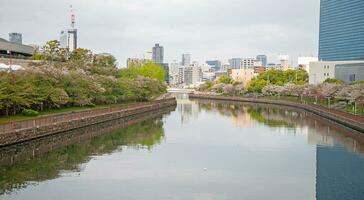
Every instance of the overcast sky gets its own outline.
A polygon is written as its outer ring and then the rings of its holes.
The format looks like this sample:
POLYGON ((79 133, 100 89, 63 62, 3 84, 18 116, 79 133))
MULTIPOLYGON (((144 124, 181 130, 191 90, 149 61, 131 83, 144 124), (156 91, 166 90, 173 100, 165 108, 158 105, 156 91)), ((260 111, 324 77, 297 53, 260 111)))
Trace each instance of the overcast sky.
POLYGON ((120 65, 124 66, 128 57, 141 57, 149 51, 155 43, 159 43, 165 47, 165 61, 181 60, 181 53, 192 53, 192 59, 201 62, 211 59, 219 59, 225 62, 228 58, 237 57, 254 57, 258 54, 267 54, 270 61, 275 61, 278 54, 287 54, 294 58, 300 55, 311 56, 317 56, 319 12, 319 0, 199 0, 43 0, 0 0, 1 9, 0 16, 0 37, 8 39, 8 32, 19 32, 23 34, 23 42, 27 44, 43 44, 50 39, 59 39, 60 31, 70 26, 69 5, 73 5, 76 16, 76 24, 79 36, 79 47, 87 48, 97 53, 108 52, 114 55, 119 61, 120 65))

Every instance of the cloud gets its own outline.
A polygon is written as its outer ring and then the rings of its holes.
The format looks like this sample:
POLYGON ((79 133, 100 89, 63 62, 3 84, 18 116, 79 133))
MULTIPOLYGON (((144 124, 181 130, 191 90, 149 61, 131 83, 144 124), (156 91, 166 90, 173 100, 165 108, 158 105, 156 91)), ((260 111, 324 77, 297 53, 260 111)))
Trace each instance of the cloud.
POLYGON ((166 61, 179 60, 183 52, 191 52, 194 59, 200 61, 217 58, 225 61, 230 57, 250 57, 262 53, 268 54, 273 60, 277 54, 285 53, 292 56, 317 54, 319 7, 319 0, 266 0, 262 1, 250 0, 114 0, 60 0, 56 1, 36 0, 0 0, 3 10, 0 14, 1 37, 7 38, 8 32, 19 32, 23 33, 24 42, 41 44, 51 39, 57 39, 61 30, 69 26, 69 5, 73 4, 76 14, 76 25, 79 30, 79 45, 97 52, 109 52, 115 55, 123 66, 128 57, 140 56, 151 50, 154 43, 161 43, 165 48, 166 61))

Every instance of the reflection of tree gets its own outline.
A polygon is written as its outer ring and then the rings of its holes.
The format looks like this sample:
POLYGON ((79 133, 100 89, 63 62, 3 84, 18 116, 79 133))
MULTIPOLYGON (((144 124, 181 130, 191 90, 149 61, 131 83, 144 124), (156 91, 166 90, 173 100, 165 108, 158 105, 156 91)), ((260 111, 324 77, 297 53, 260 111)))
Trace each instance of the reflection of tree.
POLYGON ((268 108, 255 107, 251 107, 247 109, 247 112, 250 114, 251 118, 270 127, 295 127, 295 124, 293 123, 288 122, 283 119, 280 119, 281 116, 288 117, 284 115, 286 114, 276 110, 272 110, 268 108))
POLYGON ((33 159, 15 164, 11 166, 6 166, 0 167, 0 194, 25 187, 32 182, 37 182, 57 178, 62 170, 80 171, 80 164, 89 161, 91 156, 106 154, 110 153, 124 146, 130 146, 136 148, 141 148, 152 149, 155 145, 160 144, 164 136, 163 123, 161 120, 149 120, 115 131, 109 134, 102 135, 91 139, 84 142, 64 147, 37 157, 33 159))

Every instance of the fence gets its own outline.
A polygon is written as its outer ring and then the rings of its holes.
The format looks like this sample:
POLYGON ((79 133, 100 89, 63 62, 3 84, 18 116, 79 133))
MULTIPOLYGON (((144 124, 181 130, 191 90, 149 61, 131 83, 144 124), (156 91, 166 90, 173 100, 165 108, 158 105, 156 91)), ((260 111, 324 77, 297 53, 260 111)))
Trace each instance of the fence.
POLYGON ((38 127, 50 125, 59 123, 72 121, 74 120, 78 120, 91 117, 98 116, 115 112, 125 111, 135 109, 141 108, 158 103, 164 102, 166 100, 158 100, 156 101, 141 103, 133 104, 133 105, 113 107, 100 109, 91 110, 75 112, 65 114, 61 114, 46 116, 38 118, 32 120, 28 120, 16 122, 7 123, 7 124, 0 125, 0 134, 10 132, 14 132, 18 130, 38 127))

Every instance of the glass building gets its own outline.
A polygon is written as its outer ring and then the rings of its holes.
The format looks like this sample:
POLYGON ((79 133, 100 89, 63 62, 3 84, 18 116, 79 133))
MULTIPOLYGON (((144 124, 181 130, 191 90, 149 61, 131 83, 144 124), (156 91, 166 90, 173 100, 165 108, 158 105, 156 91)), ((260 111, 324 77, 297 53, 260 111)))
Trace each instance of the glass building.
POLYGON ((153 46, 152 55, 153 61, 158 64, 162 64, 164 60, 164 48, 158 44, 155 44, 154 48, 153 46))
POLYGON ((364 60, 364 0, 321 0, 320 13, 320 28, 319 51, 319 59, 325 61, 335 61, 358 60, 364 60))

